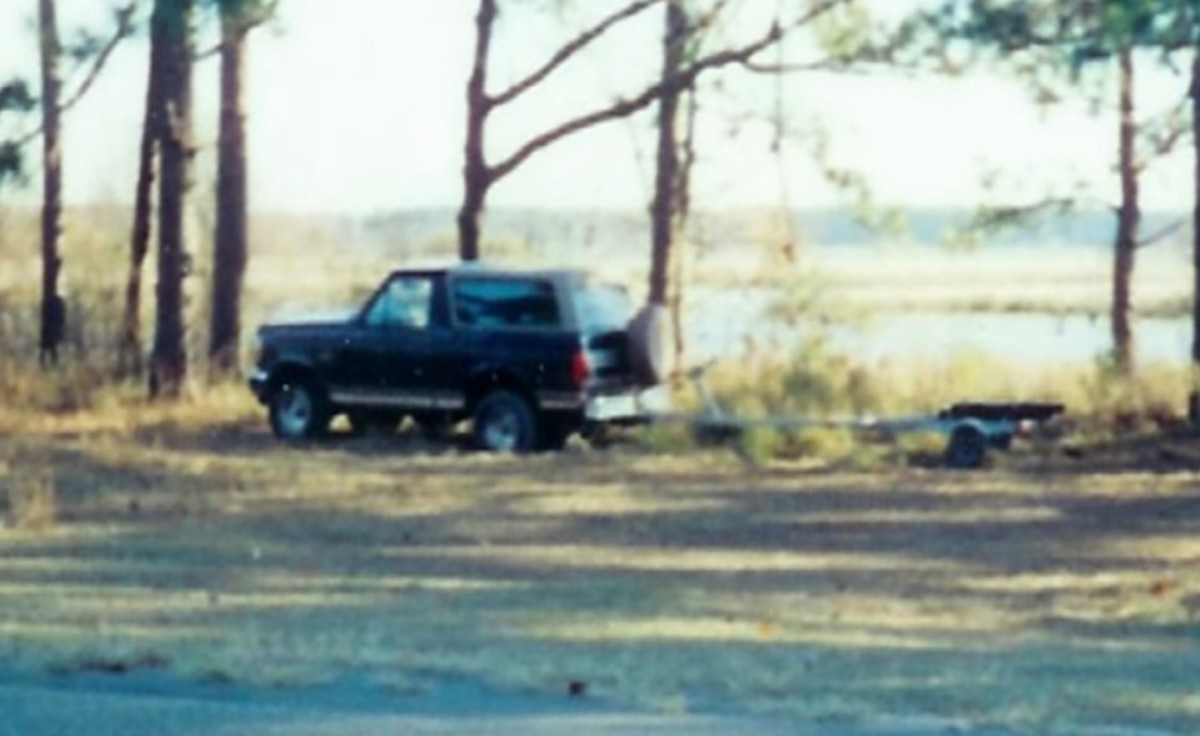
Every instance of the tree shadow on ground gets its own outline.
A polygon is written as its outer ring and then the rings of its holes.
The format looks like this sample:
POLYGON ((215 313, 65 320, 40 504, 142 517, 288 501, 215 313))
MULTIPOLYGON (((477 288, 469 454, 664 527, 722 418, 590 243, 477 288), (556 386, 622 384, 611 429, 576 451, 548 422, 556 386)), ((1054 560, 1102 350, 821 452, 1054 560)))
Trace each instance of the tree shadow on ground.
POLYGON ((0 588, 13 630, 42 618, 83 631, 99 616, 110 631, 134 630, 177 663, 206 648, 209 667, 234 670, 272 663, 335 675, 361 670, 419 679, 433 673, 452 673, 508 687, 556 690, 569 680, 585 678, 598 694, 655 707, 779 710, 814 717, 853 719, 867 712, 965 718, 1037 730, 1048 723, 1128 724, 1193 731, 1200 719, 1184 693, 1195 674, 1199 576, 1200 490, 1191 475, 1121 476, 1086 474, 903 472, 817 475, 754 469, 711 455, 664 458, 582 451, 526 459, 397 451, 369 440, 345 440, 310 449, 281 448, 269 437, 242 438, 233 427, 213 435, 173 436, 143 452, 115 452, 108 446, 43 447, 33 461, 54 467, 63 495, 64 530, 43 538, 1 539, 0 588), (128 500, 157 498, 161 513, 131 513, 128 500), (74 534, 71 526, 99 524, 104 534, 74 534), (125 500, 106 508, 96 497, 125 500))

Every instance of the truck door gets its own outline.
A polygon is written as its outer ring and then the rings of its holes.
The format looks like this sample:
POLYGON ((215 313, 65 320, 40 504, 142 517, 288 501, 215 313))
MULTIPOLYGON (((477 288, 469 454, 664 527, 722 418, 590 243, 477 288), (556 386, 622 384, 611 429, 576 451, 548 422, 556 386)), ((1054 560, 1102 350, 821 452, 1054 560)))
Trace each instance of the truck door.
POLYGON ((363 361, 355 372, 360 378, 348 402, 401 409, 421 408, 430 400, 422 384, 431 346, 434 311, 435 280, 431 274, 400 274, 391 278, 380 290, 362 317, 365 337, 356 348, 355 359, 363 361))

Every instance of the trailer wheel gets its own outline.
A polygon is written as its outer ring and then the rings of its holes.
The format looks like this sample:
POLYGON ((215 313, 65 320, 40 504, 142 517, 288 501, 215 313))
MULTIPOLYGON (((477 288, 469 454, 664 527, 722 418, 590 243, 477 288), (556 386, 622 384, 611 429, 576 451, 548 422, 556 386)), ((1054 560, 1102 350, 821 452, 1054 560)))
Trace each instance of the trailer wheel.
POLYGON ((984 463, 987 450, 987 439, 981 430, 972 426, 960 426, 953 430, 945 452, 945 462, 948 467, 962 470, 979 469, 984 463))

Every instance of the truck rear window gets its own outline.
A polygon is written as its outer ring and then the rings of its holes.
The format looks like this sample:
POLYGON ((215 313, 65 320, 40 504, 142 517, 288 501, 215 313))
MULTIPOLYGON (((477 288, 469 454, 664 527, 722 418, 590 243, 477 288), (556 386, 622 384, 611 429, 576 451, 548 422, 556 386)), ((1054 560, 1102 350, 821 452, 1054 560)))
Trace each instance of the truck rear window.
POLYGON ((624 329, 633 315, 632 303, 626 291, 622 287, 610 284, 588 282, 574 294, 575 301, 581 328, 587 331, 602 331, 624 329))

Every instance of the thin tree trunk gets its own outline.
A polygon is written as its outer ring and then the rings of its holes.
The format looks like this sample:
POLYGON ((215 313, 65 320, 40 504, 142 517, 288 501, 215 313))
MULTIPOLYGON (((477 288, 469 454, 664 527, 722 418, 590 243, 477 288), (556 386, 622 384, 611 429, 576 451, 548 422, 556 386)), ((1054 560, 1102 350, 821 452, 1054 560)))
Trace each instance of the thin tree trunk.
POLYGON ((668 0, 665 7, 666 27, 664 42, 662 79, 666 82, 659 100, 658 139, 655 192, 652 207, 652 251, 648 301, 652 304, 667 306, 669 297, 670 268, 676 232, 679 176, 678 121, 679 100, 682 86, 677 80, 683 64, 687 31, 687 17, 682 0, 668 0))
POLYGON ((1193 232, 1193 276, 1194 288, 1193 305, 1192 344, 1191 348, 1192 366, 1191 389, 1188 402, 1188 415, 1190 423, 1194 426, 1200 426, 1200 46, 1194 52, 1190 93, 1192 100, 1193 145, 1195 150, 1193 232))
POLYGON ((1115 244, 1111 317, 1114 356, 1119 370, 1125 374, 1133 373, 1134 365, 1134 335, 1132 323, 1131 285, 1135 264, 1140 218, 1138 169, 1135 147, 1136 125, 1134 114, 1134 70, 1132 52, 1128 46, 1119 53, 1120 81, 1120 112, 1119 163, 1121 186, 1121 200, 1115 244))
POLYGON ((213 372, 230 375, 238 369, 240 337, 241 298, 248 253, 247 214, 247 173, 243 93, 244 50, 247 29, 236 9, 227 9, 222 14, 221 77, 221 103, 217 181, 217 206, 213 256, 213 271, 209 355, 213 372))
POLYGON ((688 90, 685 120, 684 135, 680 149, 680 167, 677 183, 677 191, 672 240, 674 244, 672 256, 673 266, 669 293, 675 366, 683 366, 686 349, 686 332, 684 323, 687 252, 687 225, 691 212, 692 175, 696 161, 696 124, 698 111, 695 87, 688 90))
POLYGON ((65 335, 65 307, 58 286, 62 263, 60 249, 62 210, 62 163, 60 101, 61 94, 60 45, 57 27, 55 0, 39 0, 39 21, 41 64, 43 135, 43 198, 41 228, 42 271, 41 324, 39 347, 39 359, 43 364, 57 362, 59 348, 65 335))
POLYGON ((493 28, 497 13, 496 0, 480 0, 476 21, 476 46, 471 77, 468 82, 467 97, 468 102, 464 173, 464 199, 457 218, 459 233, 459 256, 464 261, 477 261, 480 256, 480 223, 493 177, 485 158, 484 132, 493 101, 487 96, 487 67, 493 28))
POLYGON ((163 72, 160 102, 165 119, 160 129, 159 145, 161 160, 159 207, 157 306, 155 335, 150 374, 150 391, 153 396, 177 397, 182 393, 187 374, 184 279, 186 275, 187 257, 185 246, 185 210, 191 158, 193 154, 191 135, 191 24, 192 0, 159 0, 153 22, 160 24, 163 41, 163 72))
POLYGON ((141 316, 143 265, 149 250, 154 200, 153 192, 160 128, 163 124, 162 108, 159 103, 162 72, 162 41, 158 25, 154 24, 152 28, 151 52, 148 67, 145 108, 139 154, 139 167, 136 187, 132 229, 119 350, 119 371, 121 376, 134 376, 143 371, 143 352, 141 332, 141 316))

